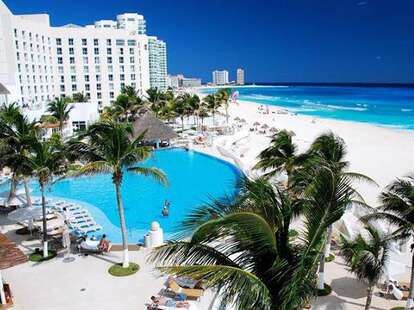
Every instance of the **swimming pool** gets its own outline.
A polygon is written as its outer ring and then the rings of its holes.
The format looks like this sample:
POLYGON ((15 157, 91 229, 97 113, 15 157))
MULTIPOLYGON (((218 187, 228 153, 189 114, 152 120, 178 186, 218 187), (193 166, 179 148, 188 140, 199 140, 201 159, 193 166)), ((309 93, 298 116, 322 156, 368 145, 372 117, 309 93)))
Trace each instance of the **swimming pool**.
MULTIPOLYGON (((191 210, 213 199, 236 193, 236 184, 242 173, 233 165, 217 158, 194 151, 177 148, 155 151, 153 157, 142 165, 158 167, 166 173, 169 181, 169 186, 165 187, 150 179, 125 171, 122 187, 122 191, 129 243, 135 243, 140 242, 154 220, 159 222, 164 231, 166 239, 176 232, 179 224, 191 210), (163 204, 166 199, 171 202, 170 215, 164 218, 161 214, 163 204)), ((103 227, 103 231, 111 241, 118 243, 122 242, 114 187, 110 175, 96 175, 96 176, 65 179, 51 186, 47 195, 51 197, 60 197, 83 202, 97 223, 103 227)), ((40 195, 38 185, 34 182, 30 185, 33 189, 33 195, 40 195)))

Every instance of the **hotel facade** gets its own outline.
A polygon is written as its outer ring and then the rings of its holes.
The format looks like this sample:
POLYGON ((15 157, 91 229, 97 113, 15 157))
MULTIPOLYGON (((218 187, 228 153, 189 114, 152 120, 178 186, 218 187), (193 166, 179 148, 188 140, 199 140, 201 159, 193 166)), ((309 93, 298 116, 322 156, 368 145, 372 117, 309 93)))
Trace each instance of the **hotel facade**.
POLYGON ((61 96, 71 96, 75 93, 82 92, 101 109, 113 101, 124 86, 132 86, 142 95, 150 87, 166 88, 167 68, 167 58, 166 43, 155 37, 146 35, 146 24, 143 15, 132 13, 118 15, 116 21, 108 20, 97 21, 94 25, 80 26, 71 24, 60 27, 50 27, 49 14, 13 15, 4 3, 0 0, 0 81, 10 92, 10 101, 16 101, 19 105, 31 108, 45 108, 47 102, 61 96))

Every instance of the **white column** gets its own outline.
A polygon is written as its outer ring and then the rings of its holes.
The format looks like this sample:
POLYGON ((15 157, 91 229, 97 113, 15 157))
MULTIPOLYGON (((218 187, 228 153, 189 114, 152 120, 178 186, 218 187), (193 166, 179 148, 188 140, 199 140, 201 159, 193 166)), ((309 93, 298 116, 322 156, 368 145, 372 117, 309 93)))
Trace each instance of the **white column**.
POLYGON ((3 282, 2 278, 1 269, 0 270, 0 294, 1 304, 6 304, 6 300, 4 291, 3 286, 3 282))

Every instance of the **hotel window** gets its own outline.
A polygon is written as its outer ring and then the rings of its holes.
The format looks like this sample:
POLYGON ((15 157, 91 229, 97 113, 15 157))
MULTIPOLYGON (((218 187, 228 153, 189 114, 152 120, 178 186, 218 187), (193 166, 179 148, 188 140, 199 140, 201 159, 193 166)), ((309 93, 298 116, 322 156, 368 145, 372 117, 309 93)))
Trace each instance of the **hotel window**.
POLYGON ((112 100, 114 97, 114 92, 110 92, 109 95, 112 100))
POLYGON ((134 57, 130 57, 130 63, 135 63, 135 58, 134 57))
POLYGON ((74 83, 76 82, 76 77, 77 76, 73 75, 71 77, 71 82, 74 83))
POLYGON ((72 91, 77 91, 77 86, 78 85, 74 84, 72 86, 72 91))
POLYGON ((131 74, 131 80, 135 80, 136 77, 135 74, 131 74))
POLYGON ((135 71, 135 66, 133 65, 130 66, 130 71, 133 72, 135 71))
POLYGON ((129 51, 129 52, 132 56, 134 53, 134 48, 130 48, 129 51))
POLYGON ((136 44, 136 40, 128 40, 128 46, 135 46, 136 44))
POLYGON ((71 64, 75 64, 75 58, 74 57, 70 57, 69 59, 69 63, 71 64))
POLYGON ((58 57, 58 64, 63 64, 63 58, 62 57, 58 57))
POLYGON ((85 94, 88 99, 90 99, 91 95, 88 91, 86 94, 85 94))
POLYGON ((76 72, 76 67, 74 66, 70 66, 70 73, 75 74, 76 72))
POLYGON ((37 34, 35 35, 36 41, 37 43, 39 40, 39 35, 37 34))
POLYGON ((89 82, 89 75, 84 75, 84 78, 85 82, 89 82))
POLYGON ((120 64, 124 63, 124 57, 119 57, 119 63, 122 63, 120 64))
POLYGON ((124 53, 124 49, 123 48, 119 48, 119 50, 118 50, 120 55, 123 55, 124 53))
POLYGON ((123 88, 125 88, 125 83, 120 83, 121 90, 123 88))
POLYGON ((108 72, 113 72, 113 67, 114 66, 110 65, 108 67, 108 72))
POLYGON ((45 37, 42 35, 41 39, 43 44, 45 43, 45 37))
POLYGON ((119 65, 120 71, 121 72, 125 72, 125 68, 122 64, 120 67, 119 65))
POLYGON ((90 91, 90 84, 85 84, 85 89, 86 91, 90 91))
POLYGON ((88 53, 88 52, 87 48, 82 48, 82 53, 83 55, 87 55, 88 53))
POLYGON ((94 45, 97 46, 99 45, 99 40, 98 39, 94 39, 94 45))
POLYGON ((101 92, 97 93, 97 98, 100 99, 102 98, 102 94, 100 93, 101 92))
POLYGON ((50 37, 48 37, 47 41, 48 39, 48 43, 50 46, 51 41, 50 37))
POLYGON ((114 90, 114 84, 113 83, 109 83, 109 90, 114 90))
POLYGON ((84 64, 88 64, 88 57, 83 57, 83 62, 84 64))
POLYGON ((86 125, 85 121, 74 121, 76 122, 72 122, 73 133, 74 132, 81 132, 86 130, 86 125))
POLYGON ((120 80, 123 81, 125 80, 125 75, 124 74, 120 74, 120 80))
POLYGON ((89 73, 89 67, 88 66, 84 66, 83 69, 84 73, 89 73))
POLYGON ((64 76, 60 76, 60 83, 64 83, 65 81, 64 80, 64 76))
POLYGON ((85 39, 82 39, 82 45, 85 46, 87 45, 87 39, 83 38, 85 39))
POLYGON ((100 71, 100 66, 98 65, 96 66, 95 67, 95 71, 96 73, 100 73, 101 69, 100 71))
POLYGON ((65 86, 64 85, 60 85, 60 91, 63 92, 65 91, 65 86))
POLYGON ((116 44, 117 46, 121 46, 125 45, 125 40, 119 39, 116 40, 116 44))
POLYGON ((97 91, 100 91, 101 89, 101 84, 99 83, 97 83, 96 86, 97 91))
POLYGON ((107 54, 110 55, 112 54, 112 49, 111 48, 107 48, 107 54))
POLYGON ((32 34, 33 33, 29 32, 29 39, 31 42, 32 38, 32 34))
POLYGON ((107 39, 106 41, 108 46, 111 46, 112 42, 111 39, 107 39))
POLYGON ((74 55, 74 48, 70 47, 72 48, 69 48, 69 53, 70 55, 74 55))
POLYGON ((14 29, 14 36, 17 37, 18 35, 17 29, 14 29))
POLYGON ((94 48, 94 53, 95 55, 99 55, 99 48, 94 48))
POLYGON ((64 67, 63 66, 59 66, 58 69, 58 73, 63 74, 64 72, 64 67))
POLYGON ((109 74, 108 76, 108 80, 111 81, 113 81, 113 74, 109 74))
POLYGON ((21 66, 22 65, 18 64, 18 72, 21 72, 21 66))
POLYGON ((100 75, 96 75, 96 80, 97 82, 101 81, 101 76, 100 75))
POLYGON ((68 40, 68 44, 71 45, 75 44, 74 43, 74 39, 73 38, 69 38, 68 40))
POLYGON ((56 45, 60 46, 62 43, 62 42, 61 38, 57 38, 56 41, 56 45))
POLYGON ((19 52, 16 53, 17 61, 20 61, 20 56, 19 52))
POLYGON ((107 62, 108 64, 112 64, 112 57, 107 57, 107 62))
POLYGON ((99 64, 100 62, 99 57, 94 57, 94 62, 95 64, 99 64))

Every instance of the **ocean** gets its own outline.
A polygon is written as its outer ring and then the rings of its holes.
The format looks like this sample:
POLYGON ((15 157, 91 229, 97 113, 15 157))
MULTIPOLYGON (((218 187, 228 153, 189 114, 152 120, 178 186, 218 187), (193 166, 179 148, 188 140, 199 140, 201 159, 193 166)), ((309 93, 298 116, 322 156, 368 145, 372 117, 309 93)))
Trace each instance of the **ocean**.
MULTIPOLYGON (((239 99, 258 103, 283 107, 294 113, 318 117, 368 123, 383 126, 406 130, 414 130, 414 88, 406 87, 386 87, 364 86, 250 86, 248 87, 233 87, 233 91, 239 91, 239 99)), ((208 93, 215 91, 214 89, 204 89, 203 92, 208 93)))

